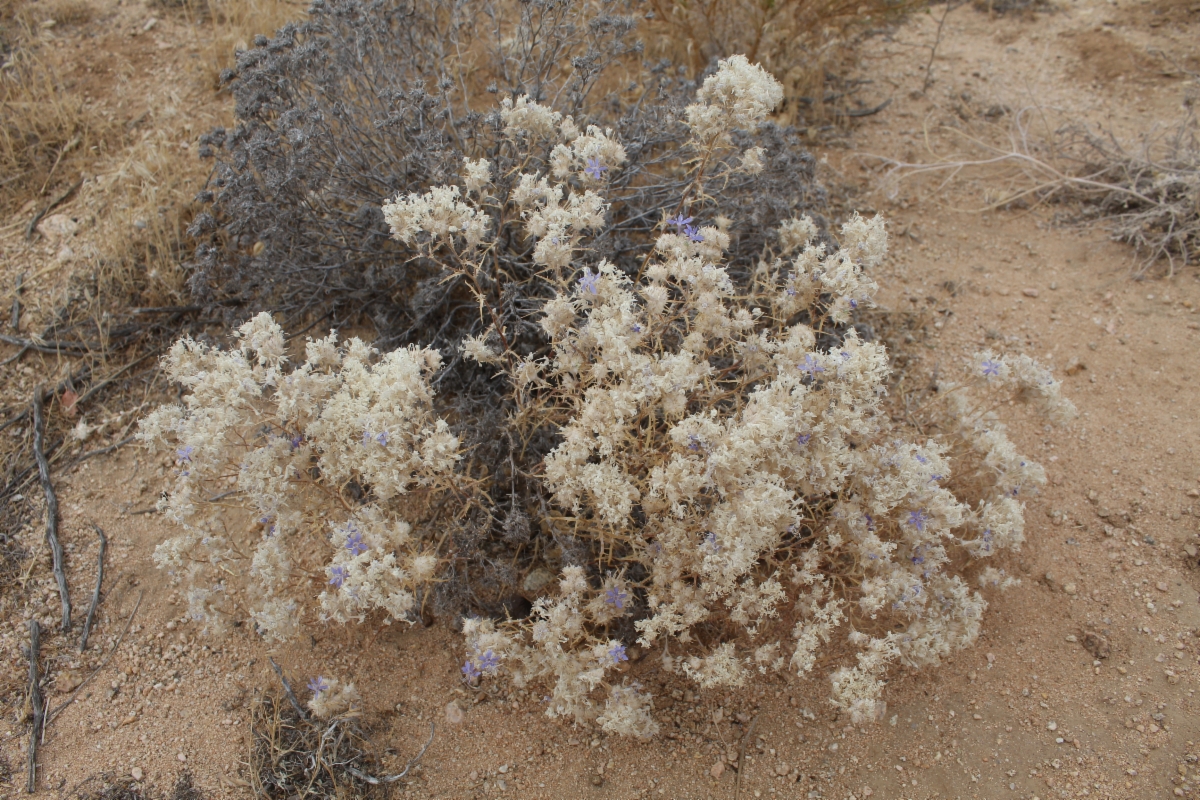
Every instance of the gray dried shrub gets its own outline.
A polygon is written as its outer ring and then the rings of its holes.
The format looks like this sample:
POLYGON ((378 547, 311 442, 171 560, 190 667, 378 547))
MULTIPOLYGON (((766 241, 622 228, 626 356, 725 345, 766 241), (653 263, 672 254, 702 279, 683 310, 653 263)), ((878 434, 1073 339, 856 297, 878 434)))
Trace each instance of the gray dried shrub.
MULTIPOLYGON (((199 199, 209 205, 190 230, 198 240, 190 283, 196 297, 299 315, 332 312, 337 320, 367 317, 378 330, 382 348, 414 343, 441 348, 447 364, 436 385, 447 416, 471 451, 472 474, 490 486, 477 506, 462 509, 450 537, 457 559, 429 607, 438 614, 470 607, 487 613, 518 614, 527 605, 509 565, 525 571, 547 547, 567 559, 584 557, 572 543, 530 541, 546 534, 519 520, 548 508, 535 467, 557 442, 551 425, 514 444, 504 435, 510 410, 505 382, 461 360, 460 342, 494 322, 481 314, 481 301, 440 264, 391 238, 379 207, 396 195, 459 182, 464 157, 488 159, 495 167, 491 192, 504 207, 521 172, 544 172, 552 144, 532 141, 518 150, 504 137, 497 108, 502 97, 526 95, 574 118, 577 124, 609 126, 626 149, 629 161, 610 180, 607 226, 596 232, 578 267, 607 259, 632 274, 663 217, 679 208, 688 184, 679 146, 688 138, 682 116, 698 85, 669 63, 645 64, 631 4, 594 0, 533 0, 517 3, 469 3, 450 0, 317 0, 306 20, 283 28, 273 38, 259 37, 227 77, 236 103, 237 127, 203 136, 201 154, 216 158, 210 188, 199 199)), ((764 170, 754 177, 729 169, 719 209, 740 237, 732 246, 729 270, 746 278, 782 221, 807 212, 823 226, 824 195, 813 179, 813 160, 790 128, 768 125, 738 144, 765 147, 764 170)), ((548 346, 536 318, 553 290, 536 264, 519 220, 503 220, 491 234, 497 245, 478 282, 512 349, 523 356, 548 346)), ((690 213, 713 216, 719 211, 709 197, 689 200, 690 213)))

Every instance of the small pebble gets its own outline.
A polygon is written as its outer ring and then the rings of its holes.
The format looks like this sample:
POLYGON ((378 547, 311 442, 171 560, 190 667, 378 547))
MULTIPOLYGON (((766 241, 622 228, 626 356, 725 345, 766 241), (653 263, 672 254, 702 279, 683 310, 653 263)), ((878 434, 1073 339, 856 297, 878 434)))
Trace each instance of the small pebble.
POLYGON ((1057 730, 1057 723, 1053 721, 1050 721, 1047 726, 1048 730, 1053 731, 1057 730))
POLYGON ((775 768, 775 773, 779 776, 785 776, 789 773, 790 769, 788 765, 784 763, 779 763, 775 768))
POLYGON ((1161 592, 1167 592, 1169 588, 1167 583, 1161 581, 1156 583, 1156 589, 1161 592))
POLYGON ((186 762, 187 758, 185 754, 181 752, 177 754, 177 760, 181 762, 186 762))
POLYGON ((1034 298, 1039 297, 1039 291, 1034 288, 1027 288, 1022 291, 1023 295, 1027 297, 1034 298))
POLYGON ((1073 596, 1077 593, 1077 586, 1073 583, 1066 583, 1063 587, 1063 591, 1068 595, 1073 596))
POLYGON ((725 770, 725 766, 724 762, 717 762, 710 770, 710 775, 715 779, 719 779, 725 770))
POLYGON ((136 781, 141 781, 144 776, 143 770, 139 767, 136 766, 132 768, 130 773, 132 778, 136 781))
POLYGON ((445 707, 445 715, 447 723, 454 725, 458 725, 462 723, 464 719, 464 715, 463 711, 456 701, 452 701, 445 707))

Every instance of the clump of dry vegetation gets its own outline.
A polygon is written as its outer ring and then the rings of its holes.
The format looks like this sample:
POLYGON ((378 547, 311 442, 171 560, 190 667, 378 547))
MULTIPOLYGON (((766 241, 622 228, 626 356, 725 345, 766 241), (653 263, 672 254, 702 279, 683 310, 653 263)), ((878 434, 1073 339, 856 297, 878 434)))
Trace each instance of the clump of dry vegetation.
POLYGON ((283 694, 265 694, 257 696, 251 706, 251 742, 249 758, 249 776, 254 796, 271 800, 289 800, 293 798, 380 798, 388 796, 388 787, 409 776, 432 741, 433 729, 431 725, 429 742, 397 774, 383 775, 380 754, 363 726, 359 712, 355 708, 342 709, 341 713, 320 717, 301 706, 285 680, 283 694))
MULTIPOLYGON (((65 90, 58 70, 47 54, 23 42, 23 36, 15 41, 0 41, 0 56, 4 59, 0 71, 0 212, 11 212, 31 197, 43 196, 58 183, 70 182, 66 177, 74 172, 73 162, 85 154, 110 131, 106 121, 89 111, 81 98, 65 90), (6 45, 12 48, 5 54, 2 49, 6 45)), ((20 25, 21 21, 15 17, 9 19, 9 25, 20 25)))
POLYGON ((1073 121, 1049 129, 1037 108, 1024 108, 1012 115, 1011 128, 1000 143, 986 130, 967 131, 946 127, 962 144, 962 149, 924 164, 882 159, 887 171, 883 186, 885 193, 895 195, 902 181, 921 176, 943 176, 939 188, 967 173, 986 179, 988 187, 980 210, 1029 207, 1050 203, 1064 204, 1072 209, 1059 217, 1066 224, 1100 224, 1108 229, 1114 239, 1132 245, 1137 257, 1133 273, 1140 278, 1156 267, 1171 276, 1181 267, 1197 263, 1197 248, 1200 244, 1200 140, 1197 117, 1192 109, 1172 125, 1156 126, 1129 144, 1110 132, 1094 130, 1073 121))

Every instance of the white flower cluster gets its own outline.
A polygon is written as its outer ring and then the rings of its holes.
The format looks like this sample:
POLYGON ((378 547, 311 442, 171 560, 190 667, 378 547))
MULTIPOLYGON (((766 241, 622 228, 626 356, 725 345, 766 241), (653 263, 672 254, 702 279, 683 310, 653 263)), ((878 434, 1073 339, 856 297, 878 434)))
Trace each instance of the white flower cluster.
POLYGON ((433 579, 438 556, 400 516, 411 508, 405 497, 414 487, 433 492, 446 488, 458 459, 458 440, 433 413, 429 376, 441 366, 437 351, 409 348, 382 355, 355 338, 339 346, 335 334, 307 343, 305 363, 288 370, 283 330, 264 312, 237 330, 238 347, 221 351, 186 337, 175 344, 163 363, 170 378, 188 389, 181 405, 162 406, 143 420, 138 435, 147 445, 173 451, 176 467, 172 487, 158 506, 183 532, 157 548, 155 561, 189 584, 191 614, 211 627, 220 627, 242 592, 259 632, 272 640, 287 640, 298 633, 312 599, 318 599, 320 617, 342 621, 381 610, 387 621, 409 618, 416 590, 433 579), (249 524, 250 534, 238 535, 237 522, 249 524), (315 575, 326 588, 322 592, 313 585, 315 575))
POLYGON ((698 102, 687 107, 685 111, 688 124, 697 140, 707 145, 728 143, 730 133, 736 129, 754 130, 783 100, 783 88, 773 76, 757 64, 751 64, 744 55, 735 55, 720 62, 716 73, 707 77, 697 94, 698 102))

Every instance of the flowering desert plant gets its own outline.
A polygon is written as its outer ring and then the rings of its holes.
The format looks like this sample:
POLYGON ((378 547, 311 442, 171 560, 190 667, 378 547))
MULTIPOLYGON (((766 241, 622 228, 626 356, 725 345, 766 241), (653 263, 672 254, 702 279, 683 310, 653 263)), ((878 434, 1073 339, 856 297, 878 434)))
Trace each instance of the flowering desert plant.
MULTIPOLYGON (((264 315, 240 329, 238 349, 218 352, 185 340, 171 353, 169 372, 192 390, 184 405, 159 411, 144 425, 143 436, 177 449, 181 471, 163 508, 186 532, 160 548, 159 562, 200 580, 192 594, 199 614, 213 615, 235 557, 261 577, 253 611, 264 634, 284 639, 297 609, 313 600, 327 620, 342 621, 379 609, 389 619, 406 617, 440 562, 413 523, 433 492, 454 491, 466 508, 504 510, 503 520, 484 518, 485 547, 457 537, 450 544, 504 555, 524 573, 529 613, 465 616, 465 681, 498 677, 547 687, 548 713, 624 735, 653 736, 652 699, 629 674, 630 647, 662 648, 656 663, 707 688, 742 685, 757 674, 786 670, 802 676, 848 646, 858 653, 830 673, 832 701, 858 722, 880 716, 885 673, 890 664, 928 665, 975 640, 986 601, 972 583, 1003 588, 1013 582, 993 560, 1023 542, 1023 497, 1045 481, 1041 467, 1017 453, 992 409, 1004 399, 1029 400, 1060 422, 1074 413, 1050 375, 1030 359, 983 352, 923 410, 931 435, 893 421, 886 405, 889 353, 852 324, 878 289, 871 275, 887 254, 884 220, 852 217, 836 245, 803 213, 746 236, 762 246, 736 268, 726 256, 743 234, 721 211, 725 187, 764 172, 764 152, 753 136, 783 96, 777 81, 743 57, 731 57, 706 79, 680 117, 688 134, 658 159, 680 181, 674 202, 659 209, 649 246, 614 261, 591 237, 604 228, 631 152, 614 130, 583 123, 526 95, 505 97, 498 112, 503 138, 493 149, 463 157, 459 181, 396 195, 380 209, 395 239, 468 295, 475 321, 448 368, 434 350, 410 348, 377 357, 355 340, 339 351, 332 338, 308 343, 308 362, 285 373, 282 332, 264 315), (454 372, 480 372, 505 395, 501 424, 469 448, 503 452, 508 469, 481 476, 454 470, 460 442, 439 414, 431 386, 454 372), (233 477, 263 529, 253 556, 236 548, 214 506, 220 479, 233 477), (319 574, 323 592, 300 582, 289 596, 275 588, 300 552, 311 553, 300 574, 319 574), (516 253, 538 280, 506 272, 516 253)), ((440 586, 455 585, 456 553, 446 553, 440 586)))
POLYGON ((433 413, 429 377, 441 364, 437 351, 407 348, 382 355, 355 338, 339 346, 335 334, 307 343, 305 362, 288 370, 283 330, 265 312, 238 328, 236 348, 221 351, 186 337, 175 345, 163 363, 169 376, 188 390, 181 404, 161 407, 142 421, 138 436, 145 444, 174 452, 176 468, 170 491, 159 501, 160 510, 183 531, 157 548, 154 561, 186 584, 191 616, 217 629, 238 608, 252 616, 261 634, 282 641, 294 636, 312 612, 339 622, 377 612, 387 621, 412 619, 416 593, 433 578, 439 561, 435 550, 409 522, 428 508, 430 497, 451 488, 459 444, 445 422, 433 413), (240 534, 236 523, 249 521, 252 534, 240 534), (324 585, 316 598, 313 581, 324 585))
POLYGON ((719 184, 730 174, 761 169, 758 151, 739 147, 735 133, 760 125, 782 96, 775 79, 740 56, 722 62, 685 111, 690 134, 678 155, 691 180, 678 206, 663 211, 657 240, 633 273, 587 253, 586 233, 603 225, 605 184, 621 169, 625 150, 604 130, 580 131, 570 120, 525 98, 506 101, 501 112, 514 147, 534 136, 556 140, 548 170, 520 173, 517 190, 502 198, 489 193, 490 163, 466 161, 462 189, 452 185, 398 197, 383 210, 395 236, 443 262, 469 284, 504 243, 488 237, 501 219, 521 219, 536 262, 558 291, 538 317, 551 346, 545 354, 517 354, 498 325, 462 343, 465 354, 505 375, 513 393, 512 429, 524 441, 550 425, 559 442, 535 468, 558 510, 544 520, 586 543, 588 561, 563 565, 561 580, 538 598, 526 620, 466 619, 466 680, 507 672, 515 682, 541 681, 551 689, 549 713, 623 734, 650 736, 655 730, 648 697, 620 674, 629 645, 663 646, 663 668, 683 673, 704 688, 742 685, 753 672, 812 671, 820 649, 839 637, 858 650, 857 661, 831 673, 833 701, 858 721, 880 714, 883 674, 890 663, 929 664, 976 639, 985 602, 968 580, 1008 586, 1013 581, 985 560, 1023 541, 1022 496, 1045 480, 1041 469, 1015 452, 996 419, 970 394, 971 385, 1036 399, 1056 419, 1073 413, 1052 378, 1032 361, 983 354, 968 381, 940 392, 944 435, 913 440, 883 413, 889 355, 848 324, 856 310, 871 304, 876 287, 869 274, 887 254, 883 219, 851 219, 836 250, 816 241, 817 227, 805 216, 785 222, 742 286, 725 270, 724 254, 736 232, 719 214, 719 184), (962 499, 952 491, 952 453, 965 468, 962 499))

